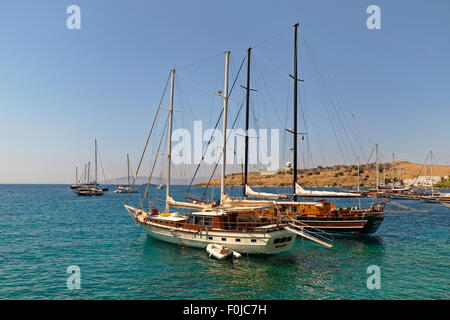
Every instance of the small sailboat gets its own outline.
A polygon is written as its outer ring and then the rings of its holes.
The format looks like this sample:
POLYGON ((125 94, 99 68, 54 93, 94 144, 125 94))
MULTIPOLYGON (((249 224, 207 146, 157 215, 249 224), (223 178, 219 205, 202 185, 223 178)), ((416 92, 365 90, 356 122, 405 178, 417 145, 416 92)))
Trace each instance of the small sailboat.
POLYGON ((162 190, 160 189, 164 189, 164 185, 163 184, 159 184, 157 187, 157 189, 162 190))
POLYGON ((82 185, 78 185, 75 189, 74 187, 74 191, 77 195, 84 196, 101 196, 104 194, 104 190, 102 188, 98 187, 97 180, 98 176, 97 169, 97 140, 95 140, 95 178, 93 182, 90 181, 90 161, 88 164, 85 168, 85 179, 86 183, 82 185))
POLYGON ((119 185, 117 189, 113 192, 116 193, 137 193, 138 191, 137 189, 133 188, 131 184, 130 183, 130 167, 129 160, 129 156, 127 153, 127 171, 128 177, 127 175, 128 181, 128 183, 126 184, 119 185))
POLYGON ((73 190, 73 189, 77 189, 78 188, 80 184, 78 178, 78 166, 76 166, 75 184, 70 185, 69 188, 73 190))

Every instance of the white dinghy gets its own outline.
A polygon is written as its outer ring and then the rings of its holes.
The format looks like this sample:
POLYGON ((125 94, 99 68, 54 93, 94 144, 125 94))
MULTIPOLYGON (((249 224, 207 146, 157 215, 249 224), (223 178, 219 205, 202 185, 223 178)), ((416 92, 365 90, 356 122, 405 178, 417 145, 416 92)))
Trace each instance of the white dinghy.
POLYGON ((220 260, 227 259, 240 258, 241 254, 235 251, 228 249, 226 246, 217 244, 210 244, 206 247, 206 251, 209 253, 209 257, 213 256, 214 257, 220 260))

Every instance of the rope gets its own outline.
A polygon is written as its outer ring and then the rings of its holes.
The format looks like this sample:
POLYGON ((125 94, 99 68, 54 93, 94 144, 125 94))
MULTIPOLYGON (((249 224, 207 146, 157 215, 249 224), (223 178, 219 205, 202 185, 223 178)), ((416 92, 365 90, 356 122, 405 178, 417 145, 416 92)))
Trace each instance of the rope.
POLYGON ((144 202, 148 194, 148 191, 153 174, 158 158, 159 153, 162 143, 164 136, 165 138, 165 133, 168 123, 170 116, 170 112, 167 117, 163 131, 158 147, 157 152, 155 156, 155 160, 154 160, 151 172, 149 176, 148 182, 145 190, 141 204, 141 208, 143 208, 144 202))
POLYGON ((221 55, 223 55, 223 51, 212 56, 205 58, 199 60, 195 62, 189 64, 177 69, 178 70, 186 69, 187 68, 195 65, 212 59, 217 57, 221 55))
MULTIPOLYGON (((221 154, 218 160, 215 165, 214 169, 209 179, 208 183, 202 196, 202 198, 204 197, 206 193, 211 181, 214 174, 218 166, 219 161, 221 160, 222 154, 221 154)), ((242 101, 244 102, 242 102, 239 110, 234 120, 232 127, 233 130, 236 123, 236 122, 244 104, 245 100, 242 101)), ((227 138, 226 142, 227 142, 231 135, 231 130, 230 133, 227 138)), ((226 134, 226 133, 227 132, 223 133, 226 134)))
MULTIPOLYGON (((135 183, 138 176, 141 165, 150 139, 152 134, 157 117, 159 113, 162 102, 164 98, 165 94, 171 76, 169 73, 169 76, 164 87, 162 96, 161 97, 155 116, 153 120, 152 126, 147 138, 144 149, 140 158, 140 160, 136 170, 136 173, 131 186, 133 186, 135 183)), ((128 194, 126 199, 125 204, 128 202, 130 194, 128 194)))

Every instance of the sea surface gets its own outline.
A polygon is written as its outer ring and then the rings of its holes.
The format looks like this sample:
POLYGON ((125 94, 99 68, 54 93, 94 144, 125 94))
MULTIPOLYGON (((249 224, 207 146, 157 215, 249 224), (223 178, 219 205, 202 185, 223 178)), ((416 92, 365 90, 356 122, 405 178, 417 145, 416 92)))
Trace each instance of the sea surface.
MULTIPOLYGON (((430 212, 402 213, 387 213, 383 224, 373 236, 334 236, 333 248, 329 249, 305 240, 297 240, 291 252, 270 256, 245 256, 235 262, 211 260, 203 250, 177 246, 152 239, 131 218, 123 207, 127 194, 112 194, 113 187, 101 197, 81 197, 70 191, 67 185, 0 185, 0 299, 450 299, 450 208, 437 204, 422 204, 417 201, 396 201, 402 205, 431 210, 430 212), (66 269, 72 265, 80 268, 80 289, 69 290, 67 283, 69 276, 66 269), (380 267, 380 289, 368 289, 367 282, 372 273, 367 273, 368 266, 380 267)), ((171 194, 176 199, 182 200, 186 190, 185 186, 172 186, 171 194)), ((152 186, 149 193, 160 202, 153 205, 161 205, 165 192, 152 186)), ((132 194, 129 203, 136 204, 140 199, 140 194, 132 194)), ((357 205, 357 200, 346 200, 336 205, 357 205)), ((241 192, 239 188, 228 191, 236 196, 241 192)), ((386 210, 401 210, 396 206, 388 205, 386 210)), ((201 194, 204 188, 194 188, 192 192, 201 194)), ((369 205, 372 200, 364 200, 362 205, 369 205)))

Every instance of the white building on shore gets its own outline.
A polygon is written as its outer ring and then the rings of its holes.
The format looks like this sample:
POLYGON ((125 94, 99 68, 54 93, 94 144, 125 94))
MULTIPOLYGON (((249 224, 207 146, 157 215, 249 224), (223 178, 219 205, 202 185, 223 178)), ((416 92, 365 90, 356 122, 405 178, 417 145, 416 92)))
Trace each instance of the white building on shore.
POLYGON ((420 176, 414 179, 405 179, 403 180, 403 184, 407 186, 424 187, 430 187, 435 184, 439 182, 441 182, 441 178, 446 179, 449 177, 447 176, 443 177, 437 176, 420 176))

